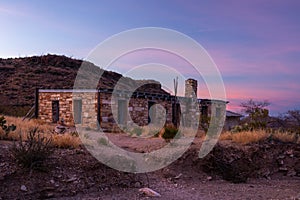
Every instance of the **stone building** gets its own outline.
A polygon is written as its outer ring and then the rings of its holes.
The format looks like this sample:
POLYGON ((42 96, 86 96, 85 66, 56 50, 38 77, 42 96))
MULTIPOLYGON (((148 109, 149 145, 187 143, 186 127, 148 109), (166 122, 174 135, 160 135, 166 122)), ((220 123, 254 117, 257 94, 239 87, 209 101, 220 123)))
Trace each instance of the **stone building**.
POLYGON ((146 92, 147 88, 142 91, 131 92, 124 90, 103 89, 91 90, 85 89, 77 90, 55 89, 39 89, 37 93, 36 103, 36 107, 38 118, 47 122, 55 123, 63 119, 65 124, 71 126, 78 125, 94 129, 100 128, 104 131, 109 132, 116 132, 120 131, 120 126, 126 126, 130 123, 134 123, 140 126, 144 126, 150 123, 158 123, 165 119, 165 124, 180 124, 186 127, 193 127, 198 126, 199 121, 194 120, 212 115, 212 113, 217 114, 222 112, 221 108, 225 109, 227 102, 221 101, 205 100, 197 99, 197 81, 193 79, 189 79, 185 81, 185 97, 176 97, 162 90, 160 85, 150 92, 146 92))
POLYGON ((243 115, 230 111, 226 111, 226 119, 224 127, 224 130, 230 130, 236 126, 240 124, 240 120, 243 116, 243 115))

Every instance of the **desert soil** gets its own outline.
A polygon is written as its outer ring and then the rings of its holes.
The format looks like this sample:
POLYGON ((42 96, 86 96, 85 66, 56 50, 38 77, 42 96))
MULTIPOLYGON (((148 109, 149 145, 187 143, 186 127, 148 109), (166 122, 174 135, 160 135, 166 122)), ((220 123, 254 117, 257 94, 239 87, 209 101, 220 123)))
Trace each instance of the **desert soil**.
MULTIPOLYGON (((243 146, 226 141, 220 142, 210 154, 203 159, 198 159, 197 154, 201 143, 197 137, 189 150, 179 159, 170 165, 160 170, 145 174, 135 174, 116 171, 104 165, 97 160, 83 147, 76 149, 56 149, 46 162, 41 170, 26 170, 17 165, 11 156, 10 149, 13 144, 11 141, 0 141, 0 199, 43 199, 47 198, 62 199, 147 199, 151 198, 166 199, 300 199, 300 172, 299 168, 300 162, 300 145, 268 142, 243 146), (149 197, 140 193, 139 188, 148 187, 159 193, 162 197, 149 197)), ((149 151, 149 144, 154 148, 166 143, 160 138, 148 139, 130 138, 123 135, 110 135, 110 139, 120 147, 140 152, 149 151), (147 150, 142 148, 147 144, 147 150)))

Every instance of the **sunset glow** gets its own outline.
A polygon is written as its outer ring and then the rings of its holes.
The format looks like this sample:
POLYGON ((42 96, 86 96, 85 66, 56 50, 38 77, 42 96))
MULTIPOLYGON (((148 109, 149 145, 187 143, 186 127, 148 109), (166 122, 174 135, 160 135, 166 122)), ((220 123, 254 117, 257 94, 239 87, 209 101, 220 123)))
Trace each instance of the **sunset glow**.
MULTIPOLYGON (((239 104, 247 99, 266 100, 270 101, 271 114, 277 114, 292 109, 300 109, 300 65, 300 16, 299 12, 300 2, 296 0, 281 1, 277 0, 268 0, 240 1, 236 0, 220 1, 178 1, 140 1, 136 0, 116 1, 36 1, 11 1, 5 0, 0 2, 0 21, 1 25, 0 40, 0 57, 5 58, 49 54, 58 54, 83 59, 101 42, 113 35, 126 30, 141 27, 161 27, 175 30, 187 35, 203 46, 214 61, 222 75, 229 103, 227 108, 240 113, 239 104)), ((191 77, 199 80, 198 98, 210 98, 204 83, 199 75, 194 76, 193 68, 181 58, 166 52, 146 50, 127 55, 114 62, 109 69, 123 74, 133 65, 152 63, 162 63, 177 69, 187 78, 191 77)), ((165 74, 165 69, 160 72, 165 74)))

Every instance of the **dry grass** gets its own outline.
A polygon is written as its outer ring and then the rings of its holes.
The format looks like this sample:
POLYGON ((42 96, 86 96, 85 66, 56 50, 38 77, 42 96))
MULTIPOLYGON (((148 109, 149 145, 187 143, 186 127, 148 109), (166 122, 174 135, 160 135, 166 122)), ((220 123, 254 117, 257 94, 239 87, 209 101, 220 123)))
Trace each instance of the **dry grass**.
MULTIPOLYGON (((16 131, 10 132, 7 139, 14 140, 19 140, 20 134, 25 141, 27 136, 30 131, 36 127, 40 128, 39 129, 39 134, 42 134, 48 138, 52 137, 52 144, 57 147, 62 148, 78 148, 82 144, 80 138, 69 133, 61 134, 54 134, 53 131, 54 128, 53 125, 45 123, 39 120, 34 119, 29 121, 28 120, 22 121, 22 118, 5 116, 8 125, 13 124, 17 125, 16 131)), ((263 130, 257 131, 246 131, 235 133, 230 132, 226 132, 221 134, 219 140, 230 140, 237 143, 246 144, 258 142, 266 139, 271 136, 271 133, 267 133, 267 132, 263 130)), ((300 136, 298 139, 295 134, 289 133, 276 132, 272 134, 272 138, 277 139, 284 142, 294 142, 300 144, 300 136)), ((189 137, 189 129, 183 131, 183 135, 189 137)), ((152 135, 156 132, 150 132, 154 130, 148 129, 146 135, 152 135)), ((3 131, 0 127, 0 138, 5 135, 3 131)), ((203 137, 206 135, 202 132, 197 134, 198 137, 203 137)))
POLYGON ((258 142, 267 139, 270 135, 271 134, 263 130, 259 130, 257 131, 252 131, 254 132, 249 131, 245 132, 235 133, 232 135, 232 140, 237 143, 246 144, 258 142))
POLYGON ((53 134, 52 138, 52 142, 54 146, 61 148, 78 148, 80 146, 81 142, 79 137, 73 136, 71 134, 67 133, 65 134, 53 134))
MULTIPOLYGON (((47 138, 52 138, 52 145, 53 145, 60 148, 78 148, 81 143, 80 139, 78 136, 74 136, 69 133, 61 134, 57 134, 53 133, 54 127, 53 125, 46 123, 45 123, 40 120, 33 119, 29 121, 27 120, 22 121, 22 118, 18 117, 15 117, 5 116, 8 125, 12 124, 16 125, 16 130, 8 134, 8 138, 6 139, 13 140, 17 140, 21 137, 26 141, 28 137, 28 133, 35 128, 38 127, 38 132, 42 135, 47 138)), ((0 128, 0 139, 2 135, 3 136, 4 136, 4 132, 0 128)))
POLYGON ((230 132, 224 132, 223 134, 222 132, 219 138, 221 140, 232 140, 232 133, 230 132))
POLYGON ((260 130, 256 131, 245 131, 236 133, 226 132, 221 134, 220 136, 220 140, 232 140, 232 141, 237 143, 246 144, 258 142, 264 140, 270 136, 270 134, 263 130, 260 130))
POLYGON ((229 132, 225 132, 221 134, 219 139, 222 140, 230 140, 237 143, 246 144, 253 143, 265 140, 266 139, 271 136, 274 139, 281 140, 279 141, 285 142, 289 142, 300 143, 300 138, 298 138, 297 139, 296 134, 292 133, 282 132, 269 133, 264 130, 258 130, 256 131, 244 131, 236 133, 229 132))
POLYGON ((7 122, 8 125, 12 124, 16 125, 16 132, 20 131, 24 132, 28 132, 34 128, 37 127, 39 128, 39 132, 42 133, 48 133, 52 131, 53 130, 53 126, 49 124, 36 119, 28 120, 27 119, 23 121, 21 117, 15 117, 5 116, 5 118, 7 122))
POLYGON ((275 139, 277 139, 283 142, 296 142, 296 143, 300 142, 298 137, 298 142, 297 139, 296 134, 290 133, 286 133, 278 132, 276 133, 275 133, 271 136, 275 139))

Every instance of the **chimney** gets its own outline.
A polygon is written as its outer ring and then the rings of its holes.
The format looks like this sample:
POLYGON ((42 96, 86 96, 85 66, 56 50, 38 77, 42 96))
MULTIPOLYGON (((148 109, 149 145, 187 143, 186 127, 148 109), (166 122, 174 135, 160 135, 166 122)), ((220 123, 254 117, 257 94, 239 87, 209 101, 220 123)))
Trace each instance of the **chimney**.
POLYGON ((197 99, 197 80, 193 79, 187 79, 185 82, 185 97, 194 97, 194 98, 196 97, 197 99))

